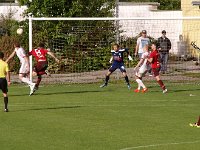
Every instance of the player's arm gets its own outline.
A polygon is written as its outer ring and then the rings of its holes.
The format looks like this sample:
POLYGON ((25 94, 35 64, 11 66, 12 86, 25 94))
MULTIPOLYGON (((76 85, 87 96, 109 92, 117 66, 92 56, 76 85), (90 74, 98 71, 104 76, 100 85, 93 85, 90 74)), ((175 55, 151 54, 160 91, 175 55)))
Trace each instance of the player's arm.
POLYGON ((139 46, 138 42, 136 45, 135 51, 135 55, 136 57, 138 52, 139 46))
POLYGON ((127 48, 125 48, 125 52, 126 51, 128 55, 128 59, 131 61, 133 61, 132 57, 130 55, 129 49, 127 48))
POLYGON ((109 63, 112 63, 113 59, 113 56, 112 56, 109 61, 109 63))
POLYGON ((11 59, 15 56, 16 51, 13 51, 11 55, 9 56, 5 62, 8 63, 10 60, 11 59))
POLYGON ((53 53, 49 51, 46 53, 51 56, 53 58, 54 58, 57 63, 61 62, 59 60, 59 59, 56 58, 54 53, 53 53))

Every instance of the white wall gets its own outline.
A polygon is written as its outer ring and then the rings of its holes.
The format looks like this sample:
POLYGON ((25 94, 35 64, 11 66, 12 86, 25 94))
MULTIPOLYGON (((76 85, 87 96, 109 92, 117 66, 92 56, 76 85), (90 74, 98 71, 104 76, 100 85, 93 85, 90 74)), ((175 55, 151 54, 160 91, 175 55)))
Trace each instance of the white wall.
MULTIPOLYGON (((182 34, 182 20, 123 20, 125 21, 120 21, 121 29, 122 30, 126 32, 122 33, 122 35, 129 37, 134 37, 138 35, 143 29, 147 30, 147 34, 153 38, 157 38, 161 36, 161 31, 165 29, 167 33, 167 37, 171 40, 172 44, 172 46, 171 53, 178 54, 177 43, 179 40, 179 35, 182 34)), ((125 3, 121 3, 121 5, 119 5, 119 17, 146 17, 170 17, 174 16, 178 17, 182 17, 182 11, 157 11, 155 10, 155 6, 149 5, 137 5, 131 4, 133 5, 126 5, 128 4, 122 5, 125 3), (151 10, 154 9, 153 11, 151 10)))
POLYGON ((2 15, 6 16, 10 13, 8 12, 12 12, 14 15, 13 14, 13 19, 19 20, 20 21, 24 20, 24 18, 22 14, 23 14, 23 13, 27 8, 26 6, 22 6, 20 7, 16 5, 12 6, 14 5, 9 5, 10 4, 6 5, 0 5, 0 15, 2 15))

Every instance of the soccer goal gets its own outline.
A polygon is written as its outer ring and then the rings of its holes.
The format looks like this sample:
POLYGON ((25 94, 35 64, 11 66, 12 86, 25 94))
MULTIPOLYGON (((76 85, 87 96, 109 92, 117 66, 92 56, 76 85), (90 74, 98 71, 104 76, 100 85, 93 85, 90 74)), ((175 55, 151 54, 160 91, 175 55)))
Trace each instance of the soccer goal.
MULTIPOLYGON (((197 47, 200 46, 200 34, 196 34, 200 27, 200 17, 167 17, 161 16, 155 17, 140 17, 126 18, 122 17, 116 18, 37 18, 29 16, 29 51, 37 47, 40 42, 44 43, 46 48, 49 48, 61 60, 60 64, 56 64, 54 60, 48 59, 49 66, 48 71, 52 74, 51 77, 46 77, 45 80, 48 83, 88 83, 101 82, 111 64, 109 62, 111 56, 110 52, 112 48, 111 45, 114 43, 118 43, 121 48, 128 48, 132 57, 134 58, 134 61, 128 61, 125 56, 124 62, 127 69, 128 75, 132 78, 134 77, 134 73, 133 69, 139 58, 134 56, 137 40, 141 35, 141 30, 146 30, 147 36, 150 40, 150 42, 157 42, 158 38, 162 36, 162 31, 166 30, 166 36, 171 42, 171 47, 169 51, 169 60, 167 64, 167 74, 163 75, 167 78, 171 78, 172 75, 175 80, 194 80, 184 74, 198 73, 199 68, 199 51, 197 47)), ((112 76, 112 79, 117 79, 121 77, 120 71, 116 71, 112 76)), ((29 64, 33 65, 34 62, 32 58, 29 64)))

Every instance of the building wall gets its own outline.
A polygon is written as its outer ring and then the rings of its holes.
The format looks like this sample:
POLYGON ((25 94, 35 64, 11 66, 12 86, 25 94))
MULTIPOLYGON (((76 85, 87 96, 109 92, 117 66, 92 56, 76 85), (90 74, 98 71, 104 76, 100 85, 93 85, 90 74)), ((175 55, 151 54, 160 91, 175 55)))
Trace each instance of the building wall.
MULTIPOLYGON (((195 44, 198 45, 200 48, 200 20, 184 20, 183 23, 183 39, 187 42, 188 48, 188 50, 192 56, 197 56, 198 52, 190 45, 192 41, 197 43, 195 44)), ((193 6, 192 3, 193 0, 181 0, 181 5, 183 13, 183 16, 199 16, 200 18, 200 10, 198 6, 193 6)))
MULTIPOLYGON (((171 40, 172 44, 172 48, 170 52, 174 54, 180 53, 178 51, 178 49, 177 44, 179 40, 179 35, 183 34, 182 33, 182 20, 124 20, 120 21, 121 30, 125 31, 121 34, 124 36, 130 37, 134 37, 138 35, 143 29, 147 30, 147 34, 152 37, 156 39, 161 36, 161 31, 165 29, 167 33, 167 37, 171 40)), ((126 17, 124 18, 131 17, 153 17, 157 18, 158 17, 174 17, 172 16, 178 17, 182 17, 182 11, 158 11, 155 5, 147 5, 143 4, 139 5, 136 3, 131 3, 128 5, 122 2, 119 6, 119 17, 126 17)))
POLYGON ((27 8, 28 7, 24 6, 19 7, 17 3, 10 3, 12 4, 6 3, 1 3, 0 6, 0 15, 7 16, 9 16, 7 15, 11 12, 13 15, 13 19, 19 20, 20 21, 24 20, 23 13, 27 8))

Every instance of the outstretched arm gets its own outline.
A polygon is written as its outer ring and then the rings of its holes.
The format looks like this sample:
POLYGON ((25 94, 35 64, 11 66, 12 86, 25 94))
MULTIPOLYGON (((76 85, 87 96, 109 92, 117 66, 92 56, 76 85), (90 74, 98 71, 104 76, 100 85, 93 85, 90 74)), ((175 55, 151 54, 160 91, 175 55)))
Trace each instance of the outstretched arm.
POLYGON ((10 56, 9 56, 5 62, 8 63, 10 59, 12 59, 15 55, 16 52, 14 50, 10 56))
POLYGON ((57 63, 61 62, 59 60, 59 59, 56 58, 54 53, 51 52, 47 52, 47 54, 51 56, 53 58, 54 58, 57 63))

